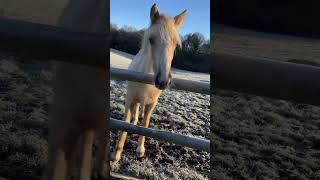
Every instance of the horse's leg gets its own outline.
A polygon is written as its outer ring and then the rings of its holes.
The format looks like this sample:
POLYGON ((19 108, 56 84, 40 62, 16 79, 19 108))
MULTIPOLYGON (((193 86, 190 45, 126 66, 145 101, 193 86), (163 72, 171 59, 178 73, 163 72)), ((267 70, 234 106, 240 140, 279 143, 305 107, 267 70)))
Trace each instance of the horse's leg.
POLYGON ((48 160, 47 164, 46 169, 43 175, 43 180, 65 180, 67 175, 67 156, 66 149, 67 151, 68 138, 73 138, 73 134, 69 130, 68 126, 60 126, 65 122, 72 120, 68 113, 58 108, 59 103, 57 99, 53 105, 48 123, 49 130, 48 135, 48 160))
POLYGON ((72 175, 72 171, 74 163, 75 151, 76 143, 74 140, 74 136, 69 134, 65 136, 59 136, 59 135, 53 139, 54 138, 51 138, 49 146, 48 161, 48 165, 45 173, 43 177, 44 180, 68 180, 70 179, 72 175))
POLYGON ((48 161, 49 163, 45 172, 42 178, 44 180, 64 180, 66 176, 66 168, 67 168, 65 156, 66 156, 64 151, 55 147, 49 147, 48 161))
POLYGON ((52 173, 53 174, 49 175, 48 180, 62 180, 66 179, 66 168, 67 170, 66 156, 65 151, 64 151, 60 149, 55 152, 54 162, 53 166, 52 173))
POLYGON ((74 135, 70 135, 66 138, 67 140, 67 142, 65 144, 66 163, 67 165, 66 178, 67 180, 71 180, 72 176, 73 177, 75 162, 77 147, 78 143, 76 134, 72 134, 74 135))
POLYGON ((144 116, 145 108, 144 104, 139 105, 141 106, 140 111, 141 109, 141 117, 143 120, 144 116))
POLYGON ((92 151, 93 141, 95 136, 95 132, 92 130, 88 130, 81 135, 80 140, 80 145, 81 157, 80 178, 78 179, 83 180, 90 180, 91 176, 92 164, 92 151))
POLYGON ((139 118, 139 111, 140 103, 139 103, 135 104, 135 105, 133 109, 133 121, 134 119, 133 124, 136 125, 137 125, 139 118))
MULTIPOLYGON (((151 116, 155 107, 157 103, 158 102, 156 102, 152 104, 146 105, 144 110, 145 110, 143 119, 142 120, 142 126, 146 128, 150 127, 149 126, 151 116)), ((138 142, 138 146, 136 150, 136 153, 138 157, 143 157, 145 152, 144 141, 145 143, 145 136, 141 136, 140 134, 138 142)))
MULTIPOLYGON (((107 140, 107 135, 109 136, 105 130, 105 128, 101 128, 103 129, 100 129, 97 135, 98 143, 98 150, 96 158, 95 168, 96 174, 98 179, 104 179, 106 180, 110 178, 110 165, 109 154, 108 152, 110 144, 107 140)), ((103 126, 106 127, 107 125, 103 126)))
MULTIPOLYGON (((113 161, 118 161, 120 160, 124 145, 125 142, 127 137, 127 132, 122 132, 120 136, 120 138, 116 146, 115 152, 112 157, 113 161)), ((124 120, 126 121, 124 122, 130 123, 131 119, 131 109, 132 105, 129 103, 127 104, 126 104, 124 120)))

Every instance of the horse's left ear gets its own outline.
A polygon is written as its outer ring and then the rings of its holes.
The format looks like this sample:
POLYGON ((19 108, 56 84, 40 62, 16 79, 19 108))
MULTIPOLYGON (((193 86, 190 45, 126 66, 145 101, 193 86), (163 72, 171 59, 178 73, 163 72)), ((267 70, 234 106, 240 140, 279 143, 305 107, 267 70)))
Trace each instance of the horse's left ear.
POLYGON ((153 5, 150 12, 151 23, 154 24, 160 16, 160 14, 156 4, 153 4, 153 5))
POLYGON ((182 24, 187 14, 187 12, 185 9, 182 13, 174 17, 176 28, 180 28, 180 27, 182 24))

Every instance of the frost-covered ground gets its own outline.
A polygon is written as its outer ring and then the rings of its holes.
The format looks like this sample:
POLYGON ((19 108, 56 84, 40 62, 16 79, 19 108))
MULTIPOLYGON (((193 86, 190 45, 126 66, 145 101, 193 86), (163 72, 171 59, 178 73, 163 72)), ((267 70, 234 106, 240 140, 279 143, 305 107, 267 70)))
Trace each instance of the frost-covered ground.
MULTIPOLYGON (((211 144, 213 148, 211 152, 211 179, 218 179, 320 179, 320 107, 273 99, 226 91, 211 96, 211 144)), ((303 38, 250 31, 218 25, 213 27, 217 33, 214 49, 215 52, 232 54, 250 57, 256 57, 320 66, 320 40, 303 38)))
MULTIPOLYGON (((146 157, 141 160, 136 157, 135 152, 137 145, 138 135, 130 135, 125 145, 122 159, 117 163, 112 165, 113 171, 141 178, 154 179, 203 179, 209 175, 209 165, 210 155, 208 153, 170 144, 171 143, 161 142, 148 138, 145 143, 146 151, 146 157)), ((209 95, 205 95, 180 91, 165 91, 160 97, 159 102, 151 118, 150 128, 176 132, 181 134, 205 138, 209 139, 210 125, 210 119, 209 110, 210 108, 209 95)), ((126 83, 121 81, 111 81, 110 85, 111 89, 111 100, 110 105, 111 117, 119 119, 122 119, 124 111, 124 104, 126 91, 125 89, 126 83)), ((112 151, 115 146, 116 141, 120 132, 112 133, 111 144, 112 151)))

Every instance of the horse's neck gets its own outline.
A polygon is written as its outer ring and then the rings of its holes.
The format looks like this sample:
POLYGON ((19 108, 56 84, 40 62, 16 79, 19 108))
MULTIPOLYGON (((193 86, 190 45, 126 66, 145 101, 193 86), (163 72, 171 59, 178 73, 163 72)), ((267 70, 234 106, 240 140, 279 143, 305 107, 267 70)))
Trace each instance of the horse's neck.
POLYGON ((135 61, 133 66, 132 69, 133 70, 146 73, 150 73, 153 74, 153 62, 151 58, 150 52, 146 49, 140 49, 140 50, 136 56, 135 57, 134 61, 135 61))

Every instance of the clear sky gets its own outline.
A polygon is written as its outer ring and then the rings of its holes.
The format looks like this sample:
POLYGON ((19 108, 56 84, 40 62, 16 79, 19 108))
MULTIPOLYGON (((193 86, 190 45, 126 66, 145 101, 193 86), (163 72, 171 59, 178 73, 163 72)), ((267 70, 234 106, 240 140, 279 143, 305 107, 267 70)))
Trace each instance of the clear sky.
POLYGON ((151 7, 154 3, 156 3, 160 12, 160 13, 164 13, 172 16, 176 16, 186 9, 188 13, 184 22, 182 26, 179 31, 182 36, 188 33, 199 32, 203 34, 206 39, 209 39, 210 35, 210 0, 110 0, 110 18, 111 23, 115 23, 119 28, 125 25, 139 29, 146 28, 150 25, 150 20, 149 16, 151 7))

